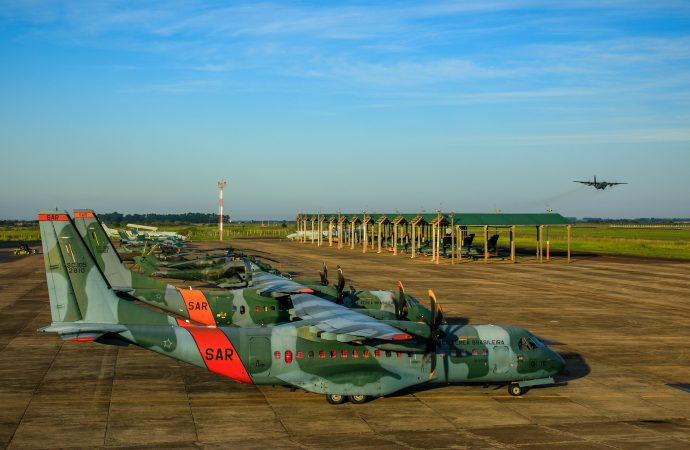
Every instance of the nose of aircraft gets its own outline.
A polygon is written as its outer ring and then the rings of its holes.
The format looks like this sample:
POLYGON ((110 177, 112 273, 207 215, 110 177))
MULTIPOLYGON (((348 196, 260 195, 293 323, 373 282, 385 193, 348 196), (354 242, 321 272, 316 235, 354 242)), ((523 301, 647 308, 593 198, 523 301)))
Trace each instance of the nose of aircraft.
POLYGON ((565 361, 561 355, 557 352, 550 349, 549 349, 551 353, 550 358, 554 373, 559 373, 564 369, 566 364, 565 361))

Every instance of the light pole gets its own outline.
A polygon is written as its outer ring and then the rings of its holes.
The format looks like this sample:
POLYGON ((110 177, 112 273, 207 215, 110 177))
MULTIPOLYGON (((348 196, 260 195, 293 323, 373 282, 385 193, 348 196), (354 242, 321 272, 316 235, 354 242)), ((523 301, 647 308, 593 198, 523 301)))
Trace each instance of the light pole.
POLYGON ((222 180, 218 182, 219 196, 219 240, 222 241, 223 239, 223 190, 227 184, 226 180, 222 180))

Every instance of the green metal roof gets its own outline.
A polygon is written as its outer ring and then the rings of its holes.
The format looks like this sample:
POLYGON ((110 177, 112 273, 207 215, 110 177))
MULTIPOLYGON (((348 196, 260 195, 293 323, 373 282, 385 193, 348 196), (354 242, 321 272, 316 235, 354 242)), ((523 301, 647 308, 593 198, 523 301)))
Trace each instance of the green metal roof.
MULTIPOLYGON (((566 225, 572 223, 567 219, 557 213, 454 213, 452 219, 450 213, 444 213, 440 215, 449 223, 453 222, 457 225, 467 226, 476 225, 504 226, 517 225, 527 226, 528 225, 566 225)), ((397 217, 402 216, 406 222, 410 222, 416 217, 421 216, 425 222, 429 223, 437 219, 437 213, 389 213, 387 214, 368 214, 371 218, 371 222, 376 222, 380 217, 385 217, 390 221, 394 221, 397 217)), ((297 215, 299 217, 314 218, 316 221, 317 215, 326 219, 329 217, 338 217, 337 213, 305 213, 297 215)), ((348 219, 348 221, 355 216, 362 218, 363 213, 341 213, 340 216, 348 219)))
POLYGON ((460 225, 493 225, 497 226, 502 225, 570 225, 570 221, 565 218, 561 215, 556 213, 497 213, 489 213, 485 214, 479 213, 457 213, 454 218, 454 223, 460 225))

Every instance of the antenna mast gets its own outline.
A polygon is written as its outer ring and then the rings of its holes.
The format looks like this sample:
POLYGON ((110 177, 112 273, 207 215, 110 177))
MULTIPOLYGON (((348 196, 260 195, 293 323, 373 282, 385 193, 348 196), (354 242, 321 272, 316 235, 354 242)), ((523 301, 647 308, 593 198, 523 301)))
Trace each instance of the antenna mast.
POLYGON ((223 239, 223 190, 227 184, 226 180, 222 180, 218 182, 219 196, 219 240, 222 241, 223 239))

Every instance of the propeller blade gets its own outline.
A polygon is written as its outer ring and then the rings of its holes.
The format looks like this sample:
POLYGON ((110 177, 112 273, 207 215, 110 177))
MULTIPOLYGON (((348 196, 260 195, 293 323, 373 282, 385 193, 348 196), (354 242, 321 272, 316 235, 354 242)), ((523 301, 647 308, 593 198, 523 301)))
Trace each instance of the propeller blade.
POLYGON ((345 285, 345 279, 344 277, 343 272, 340 266, 337 266, 338 273, 338 277, 337 286, 336 284, 337 297, 339 300, 343 298, 343 292, 345 285))
POLYGON ((326 263, 324 261, 323 268, 323 272, 319 273, 321 280, 321 285, 323 286, 327 286, 329 285, 328 276, 327 278, 328 272, 328 271, 326 263))
POLYGON ((443 312, 440 304, 437 300, 433 291, 429 289, 428 293, 430 301, 431 311, 432 316, 429 322, 430 330, 430 337, 428 343, 427 353, 431 358, 431 365, 429 379, 433 378, 436 368, 436 348, 438 340, 440 336, 439 327, 443 322, 443 312))
POLYGON ((396 318, 399 320, 403 320, 407 318, 408 312, 408 307, 404 287, 401 281, 398 281, 398 294, 397 298, 394 297, 395 308, 396 318))
POLYGON ((245 280, 246 286, 251 286, 252 284, 252 269, 250 260, 248 258, 244 258, 245 276, 245 280))

